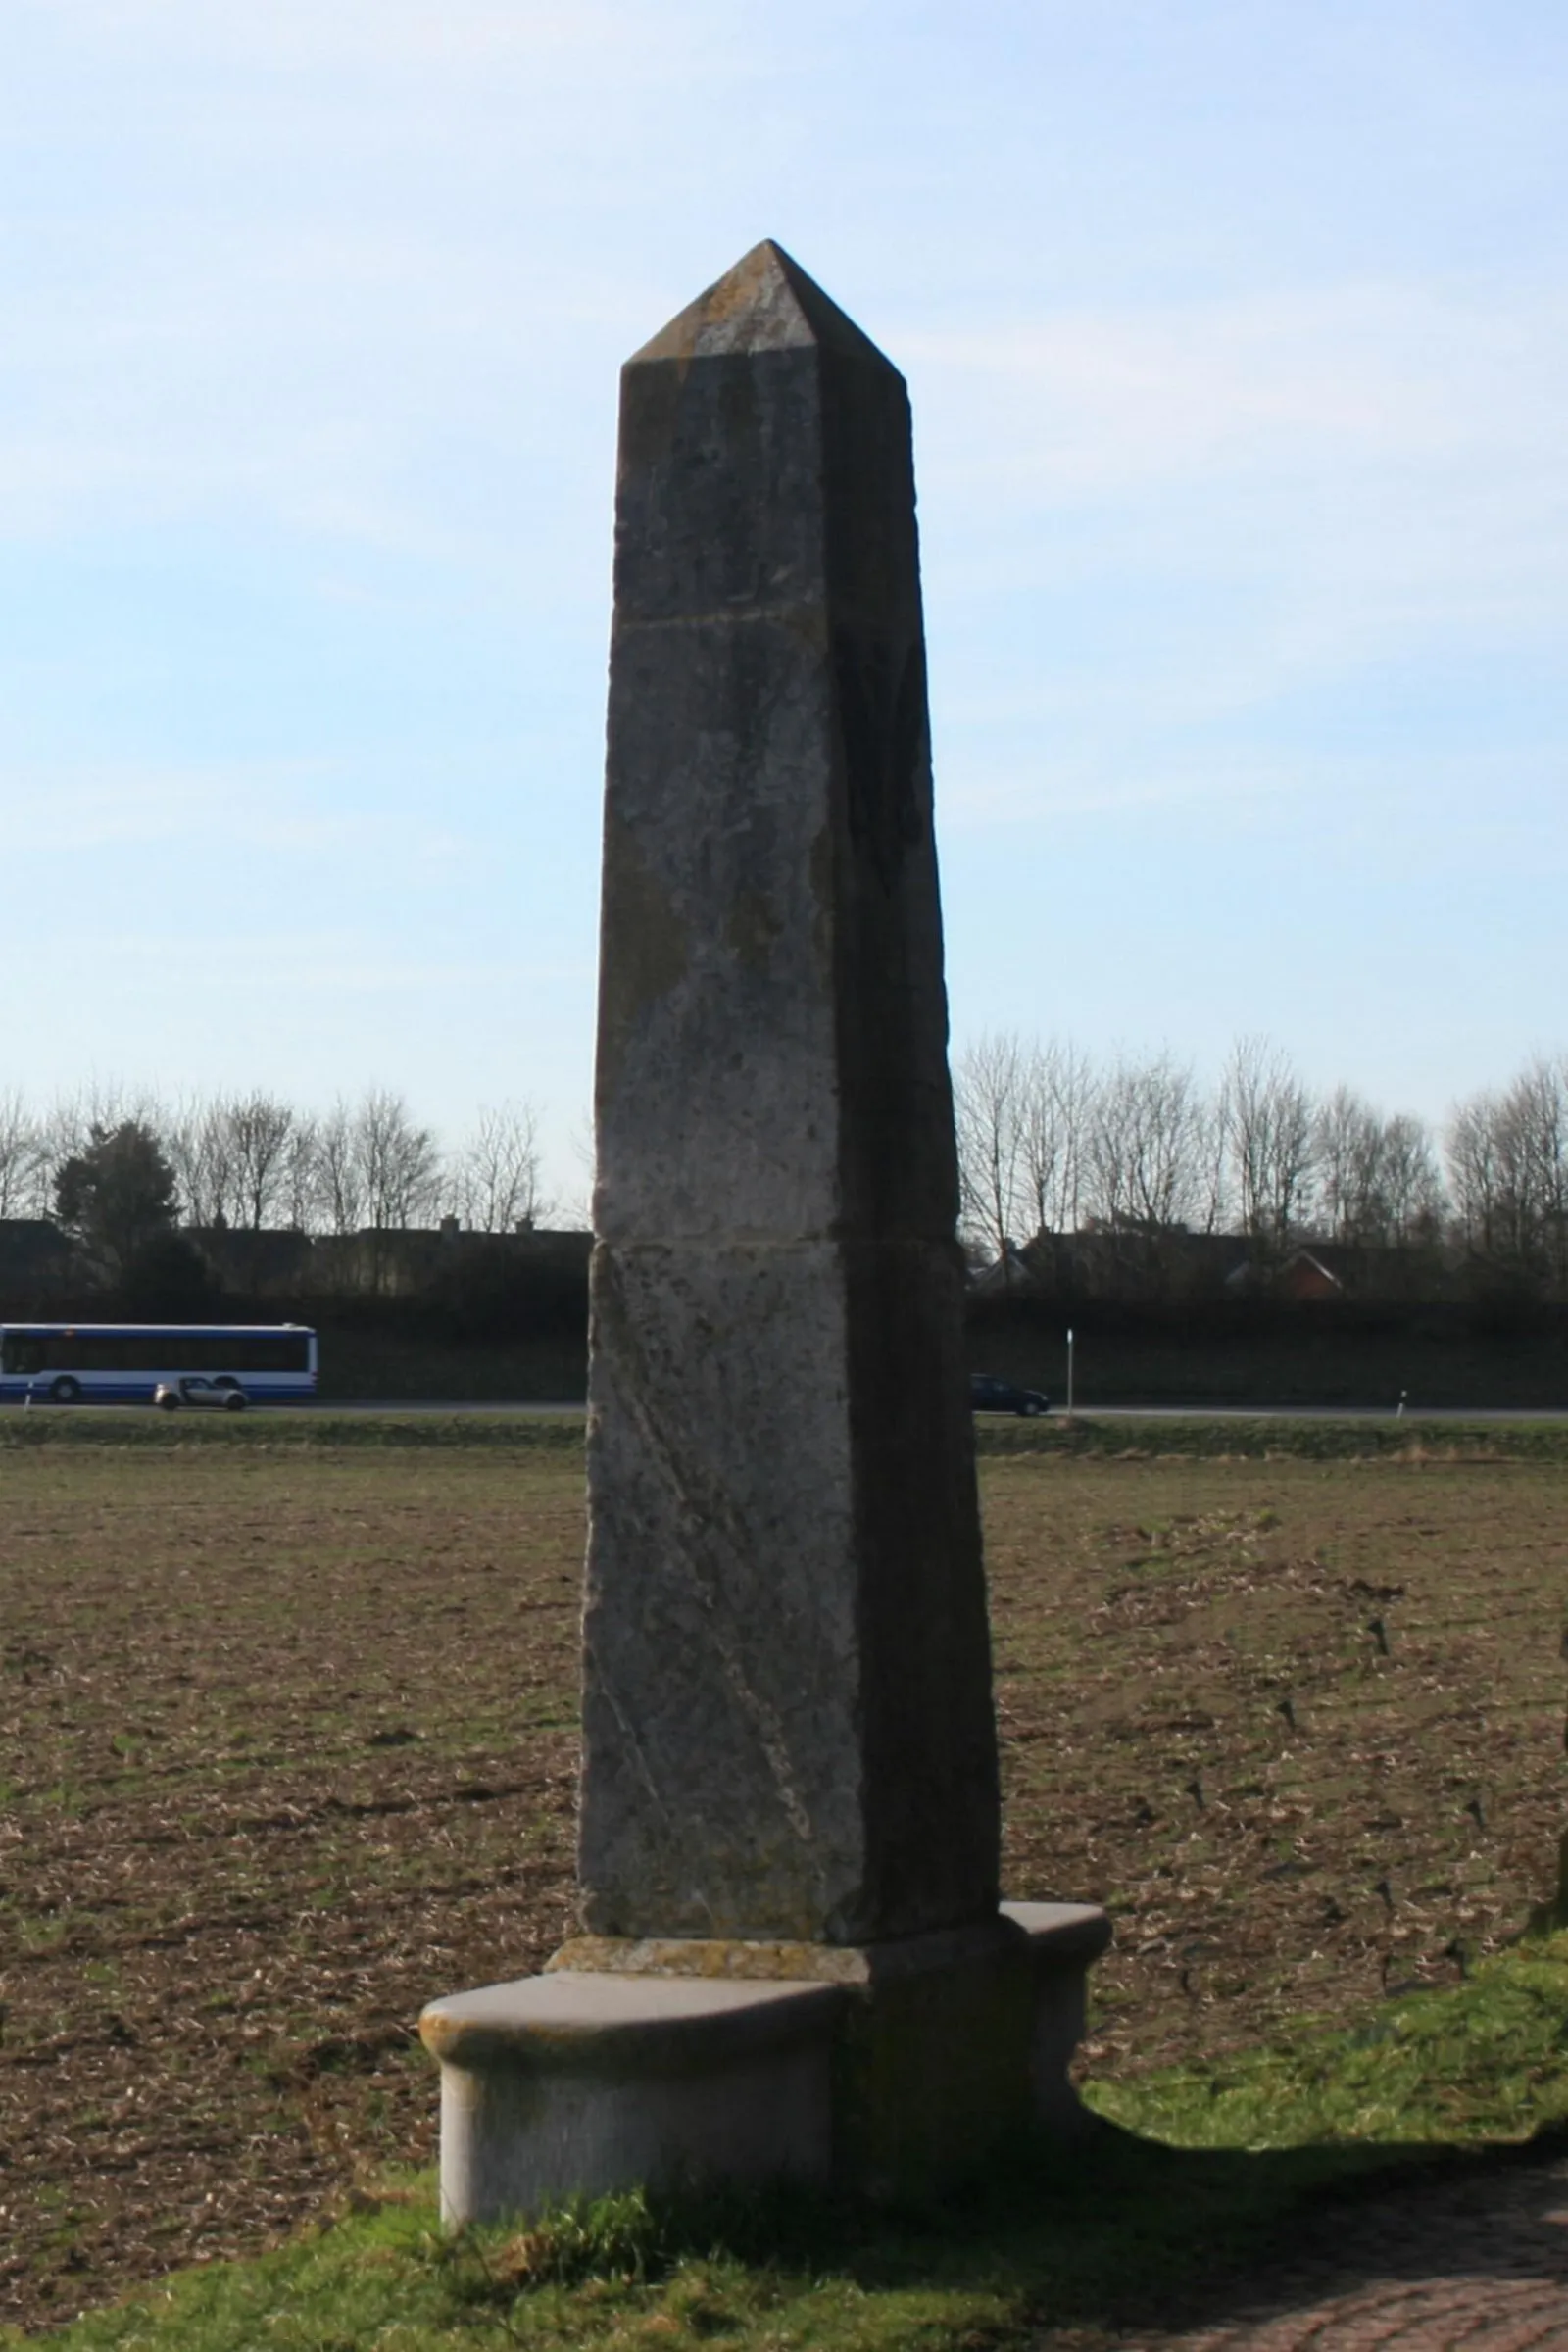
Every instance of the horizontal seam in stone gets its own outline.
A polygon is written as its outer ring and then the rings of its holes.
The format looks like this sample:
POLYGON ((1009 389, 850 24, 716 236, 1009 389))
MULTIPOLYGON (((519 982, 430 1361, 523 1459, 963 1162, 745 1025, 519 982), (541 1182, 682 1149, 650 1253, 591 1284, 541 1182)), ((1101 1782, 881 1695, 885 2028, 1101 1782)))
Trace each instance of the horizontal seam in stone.
POLYGON ((596 1236, 597 1246, 624 1253, 636 1250, 728 1250, 749 1249, 786 1250, 819 1247, 852 1247, 858 1250, 904 1250, 912 1248, 947 1250, 956 1246, 954 1231, 865 1232, 844 1227, 826 1227, 805 1231, 725 1227, 710 1231, 650 1233, 641 1229, 632 1235, 601 1230, 596 1236))
POLYGON ((824 598, 772 605, 748 604, 744 607, 723 607, 710 611, 652 616, 618 615, 613 628, 616 636, 669 629, 735 623, 752 624, 785 619, 791 616, 810 617, 824 616, 829 610, 824 598))

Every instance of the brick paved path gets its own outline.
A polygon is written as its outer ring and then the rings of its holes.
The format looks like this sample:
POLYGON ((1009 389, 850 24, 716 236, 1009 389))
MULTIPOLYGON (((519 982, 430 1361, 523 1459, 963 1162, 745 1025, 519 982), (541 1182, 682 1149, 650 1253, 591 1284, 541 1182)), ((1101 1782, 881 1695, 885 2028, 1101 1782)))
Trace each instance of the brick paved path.
POLYGON ((1290 2258, 1232 2293, 1222 2314, 1191 2332, 1122 2339, 1127 2352, 1137 2344, 1158 2352, 1568 2352, 1568 2157, 1545 2163, 1513 2162, 1452 2174, 1357 2206, 1340 2206, 1314 2219, 1290 2258))

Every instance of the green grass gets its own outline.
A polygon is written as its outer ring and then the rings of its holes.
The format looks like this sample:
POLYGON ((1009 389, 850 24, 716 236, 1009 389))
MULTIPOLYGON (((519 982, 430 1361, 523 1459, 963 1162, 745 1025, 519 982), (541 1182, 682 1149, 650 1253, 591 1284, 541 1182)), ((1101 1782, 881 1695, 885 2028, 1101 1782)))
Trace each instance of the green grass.
POLYGON ((1303 2029, 1275 2047, 1095 2089, 1096 2124, 1068 2160, 1048 2149, 1023 2150, 938 2210, 877 2214, 807 2193, 693 2200, 623 2197, 555 2213, 534 2226, 441 2235, 427 2179, 354 2199, 341 2216, 260 2259, 190 2270, 53 2334, 59 2352, 233 2352, 262 2343, 279 2352, 481 2352, 711 2345, 830 2352, 1001 2352, 1066 2328, 1079 2351, 1117 2328, 1177 2319, 1191 2291, 1268 2250, 1304 2207, 1393 2175, 1554 2133, 1568 2117, 1568 1934, 1526 1940, 1450 1990, 1392 1999, 1359 2028, 1325 2035, 1303 2029))
POLYGON ((982 1456, 1037 1454, 1072 1457, 1300 1460, 1484 1461, 1568 1462, 1568 1423, 1545 1421, 1472 1422, 1341 1416, 1327 1410, 1313 1418, 1141 1418, 1133 1413, 1103 1420, 1084 1415, 1035 1420, 987 1419, 976 1423, 976 1450, 982 1456))
POLYGON ((1331 2034, 1298 2034, 1275 2046, 1168 2070, 1123 2085, 1099 2083, 1092 2094, 1097 2111, 1111 2121, 1181 2148, 1378 2147, 1389 2143, 1461 2146, 1519 2141, 1568 2124, 1568 1936, 1532 1939, 1478 1967, 1466 1982, 1446 1991, 1418 1990, 1389 2000, 1363 2025, 1331 2034))
POLYGON ((167 1415, 151 1408, 53 1407, 0 1414, 0 1452, 79 1447, 159 1451, 226 1447, 239 1451, 490 1450, 556 1453, 582 1451, 585 1423, 581 1413, 335 1413, 328 1407, 304 1411, 265 1408, 239 1415, 188 1412, 167 1415))
MULTIPOLYGON (((1316 1418, 1096 1418, 1093 1414, 1021 1420, 986 1416, 975 1423, 975 1450, 982 1457, 1149 1458, 1568 1462, 1568 1423, 1545 1421, 1474 1422, 1335 1416, 1328 1411, 1316 1418)), ((159 1449, 222 1446, 244 1449, 572 1451, 583 1446, 585 1417, 576 1412, 337 1413, 328 1406, 306 1412, 267 1408, 239 1416, 162 1413, 115 1407, 45 1408, 0 1415, 0 1451, 67 1446, 159 1449)))

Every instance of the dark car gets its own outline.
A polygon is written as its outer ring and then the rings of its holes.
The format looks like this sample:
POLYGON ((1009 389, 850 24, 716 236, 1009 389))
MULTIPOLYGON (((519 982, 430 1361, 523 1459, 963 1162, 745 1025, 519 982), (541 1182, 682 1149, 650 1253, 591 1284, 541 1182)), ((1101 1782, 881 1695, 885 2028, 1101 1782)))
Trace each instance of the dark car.
POLYGON ((1037 1416, 1050 1411, 1050 1398, 1043 1394, 995 1376, 976 1374, 970 1378, 970 1405, 972 1411, 1009 1412, 1022 1416, 1037 1416))

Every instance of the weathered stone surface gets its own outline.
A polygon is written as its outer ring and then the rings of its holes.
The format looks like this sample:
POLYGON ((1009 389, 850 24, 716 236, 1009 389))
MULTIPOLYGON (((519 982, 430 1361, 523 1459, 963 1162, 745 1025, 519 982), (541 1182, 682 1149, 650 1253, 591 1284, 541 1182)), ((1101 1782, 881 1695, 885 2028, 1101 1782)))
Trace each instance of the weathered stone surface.
POLYGON ((431 2005, 420 2020, 422 2039, 441 2063, 441 2201, 448 2226, 489 2222, 579 2196, 595 2197, 634 2187, 786 2178, 827 2180, 832 2162, 832 2065, 839 1988, 825 1984, 711 1984, 564 1971, 457 1996, 431 2005))
POLYGON ((598 1082, 596 1231, 607 1241, 903 1233, 951 1241, 957 1203, 935 854, 909 415, 903 377, 792 262, 764 244, 635 357, 623 372, 610 703, 598 1082))
MULTIPOLYGON (((995 1919, 957 1929, 866 1945, 734 1938, 711 1939, 689 1937, 624 1939, 590 1936, 571 1937, 547 1964, 547 1972, 695 1978, 715 1982, 814 1982, 880 1989, 910 1973, 957 1965, 992 1946, 998 1933, 995 1919)), ((1003 1902, 998 1913, 1004 1934, 1023 1933, 1038 1965, 1057 1973, 1081 1973, 1107 1947, 1112 1934, 1107 1916, 1099 1906, 1056 1902, 1003 1902)))
POLYGON ((433 2002, 420 2020, 421 2037, 442 2068, 442 2200, 449 2223, 487 2222, 565 2197, 678 2181, 797 2177, 882 2196, 924 2194, 969 2171, 1032 2123, 1065 2135, 1082 2120, 1066 2068, 1083 2019, 1085 1971, 1109 1937, 1104 1914, 1085 1905, 1013 1905, 965 1929, 866 1947, 677 1940, 615 1946, 588 1937, 566 1947, 546 1975, 433 2002))
POLYGON ((597 1935, 871 1941, 991 1918, 997 1899, 998 1795, 988 1640, 960 1333, 961 1282, 907 398, 898 372, 787 257, 763 245, 628 364, 623 379, 605 843, 590 1429, 581 1882, 584 1926, 597 1935))

